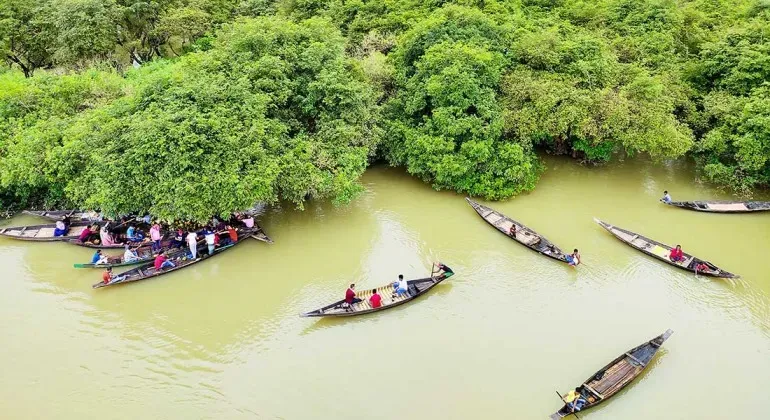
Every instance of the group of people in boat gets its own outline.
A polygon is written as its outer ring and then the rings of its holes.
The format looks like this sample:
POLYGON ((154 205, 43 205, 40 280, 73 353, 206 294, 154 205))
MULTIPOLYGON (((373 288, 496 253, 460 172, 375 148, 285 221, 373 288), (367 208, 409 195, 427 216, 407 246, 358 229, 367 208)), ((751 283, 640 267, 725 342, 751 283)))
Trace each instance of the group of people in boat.
MULTIPOLYGON (((407 281, 402 274, 398 274, 398 279, 392 283, 392 287, 391 300, 395 299, 402 296, 408 295, 409 291, 409 286, 407 281)), ((344 301, 348 308, 350 308, 354 305, 363 301, 362 299, 358 297, 355 288, 355 284, 351 283, 345 294, 345 299, 344 301)), ((372 289, 372 294, 369 298, 369 302, 372 308, 375 309, 382 307, 382 297, 376 289, 372 289)), ((439 271, 444 270, 444 265, 439 263, 438 267, 439 271)))
MULTIPOLYGON (((168 247, 163 247, 163 237, 162 228, 159 222, 153 223, 149 230, 150 235, 149 239, 145 239, 141 231, 130 225, 127 231, 127 239, 123 256, 123 262, 128 263, 137 261, 141 259, 136 249, 137 243, 146 245, 146 241, 150 241, 154 258, 153 267, 156 271, 160 271, 175 268, 183 261, 200 259, 199 248, 203 242, 206 246, 207 256, 211 256, 220 248, 235 244, 239 239, 239 231, 235 226, 242 226, 247 229, 253 228, 255 224, 253 216, 241 214, 233 214, 229 223, 214 217, 211 222, 201 229, 193 229, 186 231, 180 227, 174 230, 173 236, 168 243, 168 247), (175 251, 171 256, 171 250, 180 250, 187 248, 184 253, 175 251)), ((109 262, 109 256, 103 256, 100 249, 92 259, 92 264, 105 264, 109 262)), ((113 276, 111 266, 103 275, 103 280, 105 284, 118 281, 119 277, 113 276)))
MULTIPOLYGON (((408 284, 403 275, 399 273, 398 280, 392 284, 393 290, 390 298, 393 299, 408 294, 408 284)), ((351 283, 345 294, 345 301, 349 307, 350 306, 362 302, 362 299, 358 298, 355 289, 355 284, 351 283)), ((382 296, 378 293, 377 289, 372 289, 372 296, 369 297, 369 302, 374 309, 378 308, 382 306, 382 296)))

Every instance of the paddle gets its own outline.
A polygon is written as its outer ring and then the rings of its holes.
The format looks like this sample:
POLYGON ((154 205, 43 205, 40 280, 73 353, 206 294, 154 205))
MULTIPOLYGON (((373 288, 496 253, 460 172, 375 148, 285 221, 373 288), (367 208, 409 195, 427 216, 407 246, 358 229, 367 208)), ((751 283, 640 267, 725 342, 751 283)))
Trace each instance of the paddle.
MULTIPOLYGON (((554 391, 556 392, 558 397, 564 402, 564 400, 560 393, 558 391, 554 391)), ((570 414, 574 414, 577 419, 580 420, 580 418, 577 413, 577 411, 575 411, 570 414)), ((566 405, 566 402, 565 403, 566 405)))

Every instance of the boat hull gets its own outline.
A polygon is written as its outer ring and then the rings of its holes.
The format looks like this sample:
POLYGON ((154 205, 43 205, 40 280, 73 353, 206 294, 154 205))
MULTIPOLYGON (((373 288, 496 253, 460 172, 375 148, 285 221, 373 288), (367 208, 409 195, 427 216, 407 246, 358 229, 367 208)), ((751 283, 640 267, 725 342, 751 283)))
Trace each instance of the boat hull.
POLYGON ((368 300, 371 295, 371 290, 357 294, 363 301, 355 304, 351 306, 346 304, 344 299, 318 309, 301 314, 302 317, 346 317, 362 315, 389 309, 402 305, 415 299, 425 294, 434 287, 443 281, 455 274, 448 266, 443 266, 444 270, 439 275, 426 278, 406 281, 409 286, 408 293, 404 296, 394 296, 392 283, 376 288, 383 300, 382 306, 377 308, 372 308, 368 300))
POLYGON ((595 218, 594 220, 601 226, 622 242, 656 259, 683 270, 695 273, 695 267, 700 263, 704 263, 710 267, 711 271, 700 271, 696 274, 720 278, 736 278, 740 276, 726 271, 707 261, 688 254, 684 253, 684 261, 681 263, 671 261, 668 256, 672 247, 630 231, 618 227, 595 218))

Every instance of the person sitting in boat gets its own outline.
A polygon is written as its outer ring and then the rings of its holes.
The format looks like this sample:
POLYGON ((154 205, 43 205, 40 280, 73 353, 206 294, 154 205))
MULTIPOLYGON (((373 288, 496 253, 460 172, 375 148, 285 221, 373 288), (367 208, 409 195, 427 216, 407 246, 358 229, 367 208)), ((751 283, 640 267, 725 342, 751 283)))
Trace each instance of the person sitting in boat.
POLYGON ((184 231, 180 228, 178 228, 175 233, 170 245, 173 248, 183 248, 185 244, 185 236, 184 231))
POLYGON ((247 215, 241 219, 241 221, 247 229, 248 227, 249 229, 254 227, 254 220, 253 216, 249 215, 247 215))
POLYGON ((580 391, 580 387, 578 387, 572 390, 564 397, 564 401, 569 409, 573 412, 580 411, 584 407, 587 402, 583 397, 580 391))
POLYGON ((118 244, 109 230, 109 223, 107 223, 101 227, 99 233, 101 244, 104 246, 110 246, 118 244))
POLYGON ((671 196, 669 195, 668 191, 664 191, 664 195, 661 199, 662 202, 666 203, 670 203, 672 200, 671 196))
POLYGON ((680 245, 675 245, 677 246, 673 249, 672 249, 670 253, 669 258, 672 262, 680 262, 684 260, 684 257, 683 252, 680 245))
POLYGON ((54 237, 58 237, 65 236, 70 228, 65 224, 65 217, 62 217, 62 220, 60 220, 55 223, 54 236, 54 237))
POLYGON ((345 301, 348 305, 352 305, 358 303, 362 301, 361 299, 356 297, 355 287, 355 283, 351 283, 348 289, 346 290, 345 301))
POLYGON ((572 254, 565 256, 566 260, 570 266, 576 266, 580 264, 581 263, 580 259, 580 255, 578 251, 578 249, 574 249, 572 254))
POLYGON ((398 281, 393 283, 394 291, 393 296, 400 296, 406 294, 408 289, 408 284, 406 280, 404 278, 402 274, 399 274, 398 278, 399 280, 398 281))
POLYGON ((382 306, 381 300, 382 301, 381 295, 378 294, 376 289, 372 289, 372 295, 369 300, 371 304, 372 308, 378 308, 382 306))
POLYGON ((157 272, 165 268, 172 268, 176 266, 173 262, 166 257, 165 252, 160 252, 156 257, 154 261, 154 267, 157 272))
POLYGON ((712 268, 707 264, 703 261, 700 261, 695 267, 695 272, 696 276, 699 272, 711 272, 712 268))
POLYGON ((108 267, 104 273, 103 274, 103 283, 106 284, 121 281, 125 278, 125 275, 123 275, 113 276, 112 271, 112 267, 108 267))
POLYGON ((88 242, 93 232, 92 229, 92 225, 88 225, 85 229, 82 230, 78 238, 78 240, 82 243, 84 243, 88 242))
POLYGON ((516 225, 514 224, 512 224, 509 230, 509 236, 513 238, 516 238, 516 225))
POLYGON ((126 232, 126 237, 129 241, 134 242, 143 242, 145 238, 145 237, 142 231, 136 228, 132 225, 129 225, 129 226, 126 232))
POLYGON ((133 262, 139 260, 138 254, 135 250, 131 249, 129 244, 126 244, 123 259, 124 262, 127 263, 133 262))
POLYGON ((91 262, 92 264, 97 265, 104 264, 108 262, 109 256, 103 254, 101 250, 97 250, 93 256, 91 262))

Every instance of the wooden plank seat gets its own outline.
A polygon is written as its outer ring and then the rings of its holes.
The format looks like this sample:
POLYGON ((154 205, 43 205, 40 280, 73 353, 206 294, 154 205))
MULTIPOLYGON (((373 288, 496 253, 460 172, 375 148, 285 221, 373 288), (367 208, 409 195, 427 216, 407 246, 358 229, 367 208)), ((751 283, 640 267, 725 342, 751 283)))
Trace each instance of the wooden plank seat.
POLYGON ((628 353, 625 353, 627 357, 631 358, 633 361, 637 363, 643 367, 645 366, 645 363, 641 361, 635 357, 631 354, 627 352, 628 353))

